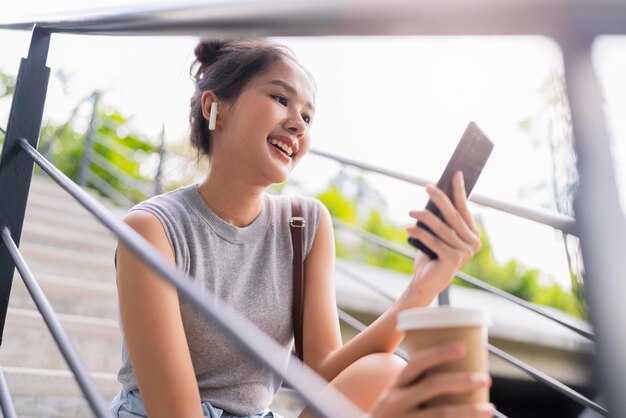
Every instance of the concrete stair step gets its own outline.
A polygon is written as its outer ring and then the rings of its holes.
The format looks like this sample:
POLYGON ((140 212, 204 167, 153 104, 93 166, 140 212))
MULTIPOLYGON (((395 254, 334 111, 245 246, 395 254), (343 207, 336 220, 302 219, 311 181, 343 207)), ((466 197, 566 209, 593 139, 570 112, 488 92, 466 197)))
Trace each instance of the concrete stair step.
MULTIPOLYGON (((2 369, 5 375, 11 396, 19 418, 85 418, 94 416, 77 383, 69 370, 43 369, 4 366, 2 369)), ((271 409, 287 418, 296 418, 303 408, 303 403, 291 389, 281 389, 272 404, 271 409)), ((95 372, 90 374, 108 406, 121 387, 116 378, 116 374, 95 372)))
MULTIPOLYGON (((36 198, 41 197, 43 201, 61 202, 65 202, 70 208, 72 210, 76 209, 79 213, 86 212, 86 211, 68 192, 63 189, 52 180, 46 177, 40 176, 33 176, 30 187, 29 194, 29 201, 32 199, 40 201, 36 198)), ((95 192, 89 189, 83 189, 89 194, 110 210, 118 214, 126 212, 126 209, 118 207, 105 198, 99 195, 95 192)))
POLYGON ((94 254, 109 254, 113 253, 117 245, 117 241, 112 233, 99 233, 95 234, 75 229, 64 228, 56 225, 27 218, 22 231, 22 242, 30 242, 48 245, 52 247, 86 251, 87 250, 94 254))
MULTIPOLYGON (((84 316, 98 318, 117 319, 117 291, 114 283, 105 283, 75 279, 68 277, 40 273, 35 276, 38 283, 56 313, 84 316)), ((21 277, 17 271, 14 275, 10 298, 9 306, 16 308, 36 310, 36 306, 21 277)))
POLYGON ((105 227, 92 215, 87 213, 83 215, 74 215, 68 216, 56 210, 44 207, 33 205, 27 205, 25 216, 25 225, 31 222, 43 223, 63 229, 82 232, 86 234, 92 234, 108 236, 112 239, 116 239, 112 233, 105 227))
MULTIPOLYGON (((11 307, 8 311, 0 356, 0 364, 8 366, 51 369, 67 369, 67 364, 53 338, 43 319, 38 311, 11 307)), ((87 370, 116 373, 121 365, 121 333, 116 320, 61 314, 57 314, 59 319, 71 342, 87 370)))
MULTIPOLYGON (((17 414, 21 418, 87 418, 95 416, 84 397, 72 373, 68 370, 28 368, 23 367, 3 366, 2 369, 5 375, 9 389, 17 414)), ((121 388, 116 379, 116 374, 97 372, 89 373, 106 402, 107 406, 121 388)))
POLYGON ((107 255, 93 254, 89 252, 80 252, 75 250, 59 248, 54 248, 43 244, 28 242, 23 242, 20 246, 20 250, 34 273, 42 272, 44 273, 90 281, 99 281, 103 282, 114 283, 115 274, 114 261, 114 252, 112 251, 107 255))
POLYGON ((59 196, 43 194, 39 192, 31 190, 27 203, 28 206, 44 208, 57 211, 63 214, 69 214, 81 216, 89 215, 89 211, 86 209, 71 196, 69 194, 65 197, 59 197, 59 196))

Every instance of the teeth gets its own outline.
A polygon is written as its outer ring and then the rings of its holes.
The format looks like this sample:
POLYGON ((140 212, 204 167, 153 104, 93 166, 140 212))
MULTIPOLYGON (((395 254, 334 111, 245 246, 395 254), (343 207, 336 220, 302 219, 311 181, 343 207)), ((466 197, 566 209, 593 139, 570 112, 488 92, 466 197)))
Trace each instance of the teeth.
POLYGON ((292 154, 292 150, 288 145, 284 144, 280 145, 280 146, 290 157, 292 154))
POLYGON ((285 143, 278 141, 275 139, 270 139, 270 141, 269 142, 274 145, 276 145, 283 150, 291 157, 293 153, 293 149, 285 143))

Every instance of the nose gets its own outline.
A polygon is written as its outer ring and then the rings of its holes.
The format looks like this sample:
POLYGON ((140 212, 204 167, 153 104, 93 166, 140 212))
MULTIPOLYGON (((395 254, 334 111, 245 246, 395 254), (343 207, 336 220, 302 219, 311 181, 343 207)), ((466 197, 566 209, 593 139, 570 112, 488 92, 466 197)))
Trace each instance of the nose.
POLYGON ((306 132, 307 126, 306 124, 299 115, 294 115, 287 118, 284 125, 285 129, 297 136, 301 136, 306 132))

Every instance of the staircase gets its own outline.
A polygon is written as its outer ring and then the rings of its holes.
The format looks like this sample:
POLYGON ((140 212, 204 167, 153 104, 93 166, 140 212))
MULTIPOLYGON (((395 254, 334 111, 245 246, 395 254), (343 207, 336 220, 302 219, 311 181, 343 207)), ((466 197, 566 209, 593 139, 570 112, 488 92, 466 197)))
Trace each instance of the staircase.
MULTIPOLYGON (((108 404, 120 388, 115 376, 121 364, 121 339, 118 323, 117 304, 113 258, 117 239, 90 214, 63 190, 46 178, 34 176, 30 191, 20 248, 36 278, 69 336, 79 355, 108 404)), ((3 340, 0 350, 0 360, 19 418, 62 417, 86 418, 94 416, 27 290, 17 270, 14 276, 3 340)), ((290 391, 282 390, 271 408, 287 418, 296 416, 301 407, 296 397, 290 391)), ((113 213, 121 219, 125 211, 112 208, 113 213)))

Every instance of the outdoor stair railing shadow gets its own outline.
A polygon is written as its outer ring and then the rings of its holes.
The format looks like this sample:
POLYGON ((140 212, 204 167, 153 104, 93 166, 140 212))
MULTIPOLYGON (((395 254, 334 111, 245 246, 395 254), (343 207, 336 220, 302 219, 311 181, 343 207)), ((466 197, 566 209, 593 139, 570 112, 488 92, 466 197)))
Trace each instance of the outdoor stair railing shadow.
MULTIPOLYGON (((152 246, 57 169, 36 150, 50 71, 46 64, 51 34, 57 32, 81 34, 234 36, 327 35, 384 35, 389 33, 411 35, 513 35, 528 34, 550 36, 562 46, 580 182, 576 203, 578 222, 563 216, 525 210, 515 206, 476 196, 476 202, 550 225, 568 233, 581 236, 583 255, 587 269, 589 304, 596 336, 562 321, 557 322, 596 342, 600 366, 598 372, 613 417, 626 416, 626 399, 620 393, 626 378, 625 341, 616 330, 625 308, 621 302, 621 284, 614 279, 626 273, 626 262, 619 253, 626 246, 626 225, 620 207, 599 89, 591 61, 592 42, 598 34, 626 34, 626 4, 605 0, 556 1, 549 3, 527 0, 496 1, 490 0, 440 2, 399 0, 384 2, 350 0, 341 2, 232 1, 225 10, 218 4, 139 7, 109 12, 0 23, 0 29, 33 30, 29 52, 20 67, 0 162, 0 225, 4 246, 0 246, 0 334, 4 328, 14 269, 17 268, 95 414, 99 417, 109 416, 107 408, 18 250, 34 162, 149 265, 259 362, 281 376, 322 417, 359 417, 360 411, 337 391, 319 392, 326 382, 296 359, 292 359, 287 368, 273 360, 272 351, 283 349, 235 311, 210 294, 198 292, 190 277, 163 261, 152 246), (602 219, 593 218, 602 212, 602 219)), ((539 381, 603 415, 609 416, 606 409, 491 345, 490 352, 518 367, 539 381)), ((5 418, 17 416, 4 377, 0 368, 0 403, 5 418)), ((526 303, 466 275, 458 274, 460 279, 528 308, 526 303)), ((378 238, 359 232, 361 236, 410 257, 414 255, 378 238)), ((341 319, 357 328, 364 326, 341 311, 341 319)), ((549 313, 533 306, 533 311, 553 320, 549 313)), ((447 294, 440 295, 440 303, 448 303, 447 294)), ((346 226, 334 221, 337 228, 346 226)))

